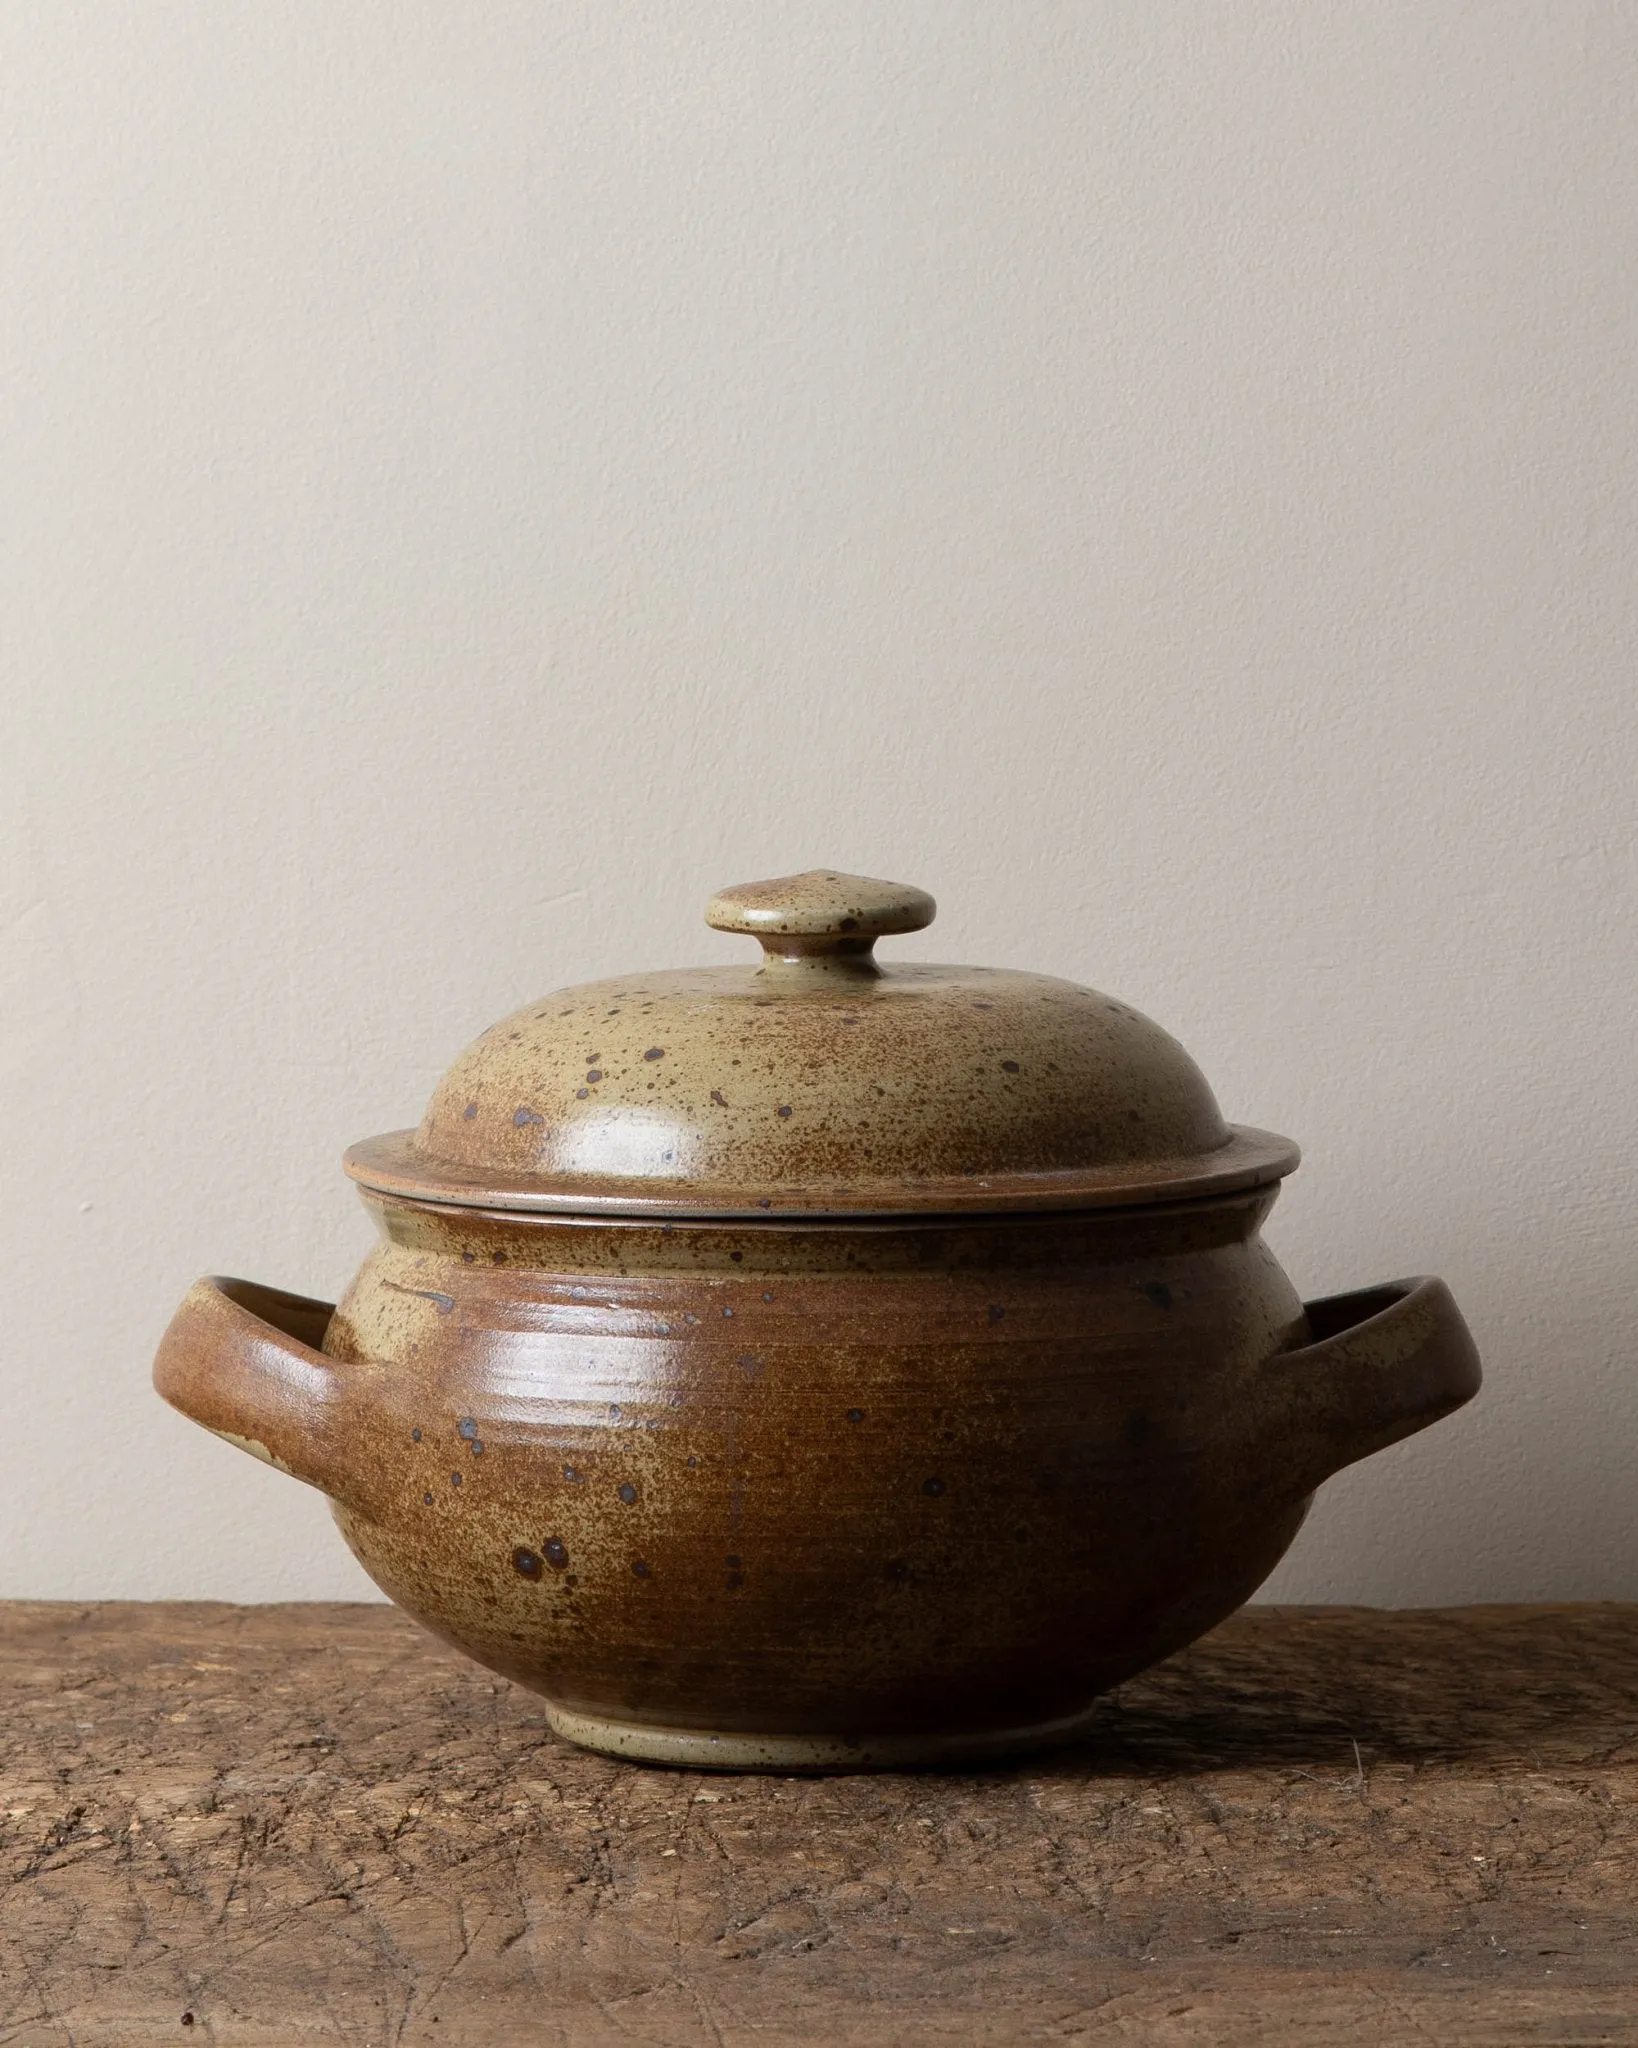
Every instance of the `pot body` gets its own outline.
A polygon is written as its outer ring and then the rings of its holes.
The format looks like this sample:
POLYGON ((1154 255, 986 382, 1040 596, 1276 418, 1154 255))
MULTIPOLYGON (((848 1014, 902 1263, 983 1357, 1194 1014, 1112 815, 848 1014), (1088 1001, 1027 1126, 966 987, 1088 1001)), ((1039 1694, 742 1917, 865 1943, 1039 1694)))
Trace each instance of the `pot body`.
POLYGON ((1203 1074, 1175 1039, 1120 1001, 1048 976, 872 958, 877 938, 926 926, 934 906, 924 891, 825 869, 721 891, 707 919, 760 941, 762 967, 667 971, 556 991, 486 1031, 446 1072, 418 1129, 364 1142, 347 1157, 382 1236, 337 1307, 235 1279, 201 1280, 179 1306, 154 1362, 159 1392, 206 1427, 329 1494, 347 1542, 391 1598, 461 1650, 543 1694, 560 1732, 618 1755, 723 1768, 825 1769, 974 1760, 1068 1735, 1101 1692, 1210 1627, 1249 1596, 1284 1552, 1323 1478, 1460 1407, 1480 1383, 1473 1343, 1442 1282, 1406 1280, 1303 1306, 1258 1234, 1297 1149, 1285 1138, 1225 1123, 1203 1074))
POLYGON ((545 1695, 563 1732, 627 1754, 740 1767, 931 1761, 1060 1735, 1104 1689, 1191 1639, 1246 1600, 1292 1540, 1320 1472, 1296 1450, 1291 1388, 1266 1363, 1309 1339, 1303 1305, 1257 1233, 1274 1188, 1165 1208, 1020 1218, 812 1224, 608 1222, 442 1209, 370 1196, 383 1235, 326 1329, 349 1482, 332 1490, 345 1540, 389 1597, 466 1653, 545 1695))

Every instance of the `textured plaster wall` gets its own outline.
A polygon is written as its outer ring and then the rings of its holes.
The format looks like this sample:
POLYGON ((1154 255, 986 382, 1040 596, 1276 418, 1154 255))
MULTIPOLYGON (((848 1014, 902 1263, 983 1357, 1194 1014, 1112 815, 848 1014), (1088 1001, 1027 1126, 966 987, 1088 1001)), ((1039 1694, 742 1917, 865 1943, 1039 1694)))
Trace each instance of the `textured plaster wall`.
POLYGON ((334 1291, 367 1243, 337 1155, 352 1137, 412 1121, 445 1060, 503 1009, 567 980, 742 951, 699 923, 714 885, 823 861, 926 884, 944 908, 902 954, 1035 966, 1118 991, 1189 1043, 1233 1116, 1294 1133, 1307 1149, 1271 1236, 1307 1292, 1437 1269, 1470 1311, 1490 1372, 1476 1409, 1333 1483, 1271 1592, 1391 1603, 1638 1594, 1638 1117, 1635 592, 1638 12, 1613 0, 1068 0, 712 1, 708 0, 10 0, 0 23, 0 1593, 271 1597, 365 1592, 318 1499, 171 1416, 147 1389, 149 1353, 175 1298, 204 1269, 334 1291))

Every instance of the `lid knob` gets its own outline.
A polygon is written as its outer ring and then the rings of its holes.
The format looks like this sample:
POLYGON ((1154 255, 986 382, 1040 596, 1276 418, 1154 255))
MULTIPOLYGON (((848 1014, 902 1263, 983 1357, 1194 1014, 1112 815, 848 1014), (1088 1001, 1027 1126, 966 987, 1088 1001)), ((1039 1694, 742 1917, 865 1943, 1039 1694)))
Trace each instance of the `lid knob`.
POLYGON ((921 929, 931 922, 937 908, 931 895, 913 886, 818 869, 795 875, 738 885, 719 891, 706 906, 706 922, 716 929, 754 935, 766 952, 762 972, 871 976, 880 971, 871 957, 876 937, 921 929))

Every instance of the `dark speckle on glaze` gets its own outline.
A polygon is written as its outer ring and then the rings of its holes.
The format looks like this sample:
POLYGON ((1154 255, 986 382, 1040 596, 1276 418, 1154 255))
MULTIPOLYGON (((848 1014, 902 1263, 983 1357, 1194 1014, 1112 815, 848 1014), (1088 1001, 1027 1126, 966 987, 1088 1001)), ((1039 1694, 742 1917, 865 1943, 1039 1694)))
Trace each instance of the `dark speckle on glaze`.
POLYGON ((1143 1282, 1142 1291, 1151 1303, 1163 1311, 1170 1311, 1174 1305, 1174 1299, 1171 1287, 1166 1283, 1158 1281, 1143 1282))
POLYGON ((544 1568, 543 1561, 540 1555, 527 1547, 519 1546, 512 1551, 512 1567, 524 1578, 533 1581, 541 1578, 544 1568))
POLYGON ((457 1432, 460 1437, 469 1441, 476 1439, 479 1433, 479 1427, 475 1419, 469 1416, 460 1419, 457 1424, 457 1432))
POLYGON ((1003 1306, 991 1303, 988 1308, 988 1317, 992 1323, 1001 1321, 1004 1317, 1006 1312, 1003 1306))
POLYGON ((617 1496, 622 1503, 629 1505, 634 1504, 638 1497, 636 1487, 630 1482, 622 1482, 617 1489, 617 1496))
POLYGON ((455 1488, 460 1488, 463 1483, 463 1474, 458 1470, 451 1473, 451 1485, 455 1488))
POLYGON ((633 1575, 641 1580, 650 1577, 650 1567, 646 1561, 639 1559, 633 1561, 631 1568, 633 1575))
POLYGON ((846 1419, 849 1423, 856 1424, 864 1420, 864 1411, 858 1407, 847 1409, 846 1419))
POLYGON ((569 1553, 563 1541, 558 1536, 552 1536, 546 1540, 542 1547, 545 1560, 554 1570, 562 1570, 569 1564, 569 1553))
POLYGON ((413 1427, 411 1433, 411 1442, 418 1443, 422 1441, 422 1430, 418 1427, 413 1427))
POLYGON ((943 1495, 947 1491, 946 1484, 943 1478, 936 1476, 931 1476, 923 1481, 922 1491, 925 1495, 936 1498, 943 1495))

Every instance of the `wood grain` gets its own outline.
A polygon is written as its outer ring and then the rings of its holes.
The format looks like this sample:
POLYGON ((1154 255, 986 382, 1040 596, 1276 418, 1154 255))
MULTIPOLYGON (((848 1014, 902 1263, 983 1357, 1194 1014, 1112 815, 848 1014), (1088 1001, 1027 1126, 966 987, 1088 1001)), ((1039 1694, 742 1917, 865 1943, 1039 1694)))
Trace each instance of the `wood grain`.
POLYGON ((387 1607, 23 1604, 0 1609, 0 2043, 36 2048, 170 2042, 600 2048, 605 2044, 882 2044, 1064 2042, 1638 2043, 1638 1607, 1569 1607, 1396 1614, 1357 1610, 1250 1610, 1108 1701, 1098 1734, 1072 1752, 986 1775, 788 1780, 643 1770, 572 1750, 549 1736, 539 1701, 444 1650, 387 1607))

